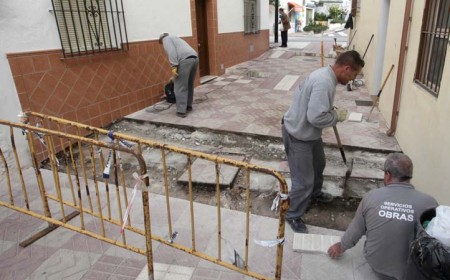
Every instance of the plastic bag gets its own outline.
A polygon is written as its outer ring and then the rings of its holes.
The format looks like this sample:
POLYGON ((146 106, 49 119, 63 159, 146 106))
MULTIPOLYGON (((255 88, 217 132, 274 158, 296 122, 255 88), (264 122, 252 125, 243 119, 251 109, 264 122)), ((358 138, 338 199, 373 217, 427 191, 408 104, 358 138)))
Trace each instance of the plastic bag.
POLYGON ((450 206, 438 206, 436 209, 436 216, 431 220, 426 229, 426 232, 431 236, 435 238, 440 241, 444 245, 450 247, 450 206))
POLYGON ((436 216, 436 212, 434 208, 423 213, 420 219, 416 224, 415 237, 414 241, 410 245, 410 253, 408 261, 408 265, 405 279, 412 280, 426 279, 437 280, 450 280, 450 247, 445 246, 439 241, 428 234, 422 226, 423 222, 427 221, 436 216))

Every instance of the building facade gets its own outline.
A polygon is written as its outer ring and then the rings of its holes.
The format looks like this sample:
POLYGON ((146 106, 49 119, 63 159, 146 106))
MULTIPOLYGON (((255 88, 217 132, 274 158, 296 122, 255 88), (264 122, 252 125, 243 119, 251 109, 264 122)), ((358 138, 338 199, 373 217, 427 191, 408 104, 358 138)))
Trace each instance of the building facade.
POLYGON ((364 77, 373 97, 377 94, 392 64, 394 68, 380 96, 379 108, 390 128, 385 132, 396 137, 403 151, 411 157, 414 163, 414 175, 413 182, 417 188, 434 196, 441 204, 450 205, 450 198, 448 194, 450 177, 450 129, 447 121, 450 117, 450 80, 445 77, 450 77, 450 53, 449 42, 450 20, 450 0, 425 1, 403 0, 399 1, 387 0, 370 0, 358 1, 354 0, 353 6, 356 13, 354 46, 349 46, 363 53, 367 47, 370 36, 375 35, 365 57, 364 77))
MULTIPOLYGON (((0 118, 12 121, 18 121, 17 115, 20 111, 31 110, 99 127, 103 127, 129 114, 158 102, 163 92, 163 87, 170 77, 170 66, 162 47, 158 42, 159 34, 164 32, 184 38, 200 54, 199 76, 224 74, 226 68, 259 56, 269 49, 268 11, 269 7, 268 0, 179 0, 175 1, 111 0, 88 1, 78 0, 25 0, 21 1, 1 1, 0 6, 0 72, 1 102, 0 118)), ((9 132, 1 131, 0 144, 9 140, 9 132)))

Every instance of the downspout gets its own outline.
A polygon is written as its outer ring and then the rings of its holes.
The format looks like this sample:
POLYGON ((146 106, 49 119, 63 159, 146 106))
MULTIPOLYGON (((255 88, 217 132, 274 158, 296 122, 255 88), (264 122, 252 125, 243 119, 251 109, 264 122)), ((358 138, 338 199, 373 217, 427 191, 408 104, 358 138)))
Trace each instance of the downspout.
POLYGON ((407 41, 408 37, 411 18, 412 4, 413 0, 407 0, 406 3, 403 24, 401 41, 397 75, 394 95, 394 99, 392 113, 390 129, 385 133, 389 136, 393 136, 395 134, 397 126, 399 111, 399 104, 400 100, 404 69, 405 58, 408 47, 407 46, 407 41))
POLYGON ((279 4, 279 0, 275 0, 275 11, 274 28, 274 42, 277 43, 278 43, 278 19, 279 11, 278 13, 279 4))

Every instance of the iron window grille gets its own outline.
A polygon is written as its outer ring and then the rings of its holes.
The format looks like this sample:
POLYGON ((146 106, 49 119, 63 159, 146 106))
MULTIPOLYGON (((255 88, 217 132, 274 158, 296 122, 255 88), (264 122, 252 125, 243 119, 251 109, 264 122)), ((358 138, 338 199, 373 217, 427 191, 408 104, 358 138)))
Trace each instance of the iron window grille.
POLYGON ((129 48, 122 0, 52 0, 53 9, 58 30, 64 57, 71 57, 115 51, 128 50, 129 48))
POLYGON ((244 33, 247 34, 254 34, 259 32, 260 20, 259 9, 257 0, 244 0, 244 33))
POLYGON ((445 62, 447 47, 449 41, 450 19, 450 0, 427 0, 424 12, 422 27, 418 57, 415 76, 415 82, 417 83, 432 93, 433 95, 438 96, 445 62))

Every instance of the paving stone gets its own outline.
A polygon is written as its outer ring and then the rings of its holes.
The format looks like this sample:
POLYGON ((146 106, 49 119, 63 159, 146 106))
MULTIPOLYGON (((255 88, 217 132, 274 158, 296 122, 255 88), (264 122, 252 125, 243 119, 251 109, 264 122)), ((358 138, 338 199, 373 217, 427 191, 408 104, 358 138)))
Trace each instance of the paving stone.
POLYGON ((85 274, 87 269, 89 269, 100 256, 101 255, 84 252, 78 252, 64 249, 60 249, 59 251, 54 254, 43 263, 28 277, 31 279, 79 279, 85 274))
MULTIPOLYGON (((275 191, 279 189, 279 181, 275 176, 264 173, 258 172, 252 172, 250 178, 250 189, 260 191, 275 191)), ((281 168, 285 171, 284 167, 283 162, 277 161, 263 161, 261 160, 253 159, 249 162, 252 164, 264 167, 273 169, 276 171, 281 172, 281 168)))
POLYGON ((287 75, 273 88, 276 90, 290 90, 299 78, 299 76, 297 75, 287 75))
POLYGON ((363 115, 362 113, 352 112, 351 112, 348 118, 348 121, 355 122, 361 122, 362 120, 363 115))
MULTIPOLYGON (((210 161, 202 159, 196 159, 192 165, 192 182, 195 184, 216 185, 216 173, 215 162, 210 161)), ((226 164, 220 164, 220 185, 224 187, 228 187, 231 185, 235 178, 240 168, 226 164)), ((177 180, 182 183, 189 183, 188 171, 185 171, 177 180)), ((225 156, 228 158, 241 161, 244 159, 244 156, 225 156)))
POLYGON ((352 171, 351 176, 353 178, 364 179, 368 179, 383 180, 384 178, 384 172, 380 169, 370 168, 372 169, 359 167, 354 167, 352 171))
MULTIPOLYGON (((193 274, 195 269, 194 267, 190 267, 175 265, 170 265, 158 263, 154 263, 154 272, 155 280, 182 280, 187 279, 185 280, 190 280, 193 274)), ((147 280, 148 271, 148 267, 145 266, 135 280, 147 280)))
POLYGON ((310 253, 322 253, 326 254, 329 247, 337 242, 339 242, 341 238, 340 236, 326 235, 314 234, 310 234, 294 233, 293 250, 298 251, 310 253))
POLYGON ((284 54, 286 52, 282 51, 277 51, 273 52, 270 56, 270 58, 278 58, 284 54))

